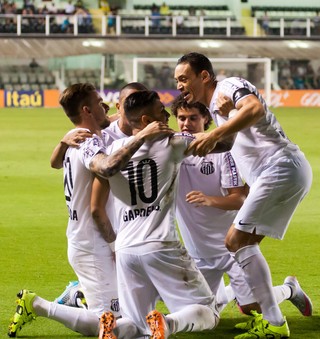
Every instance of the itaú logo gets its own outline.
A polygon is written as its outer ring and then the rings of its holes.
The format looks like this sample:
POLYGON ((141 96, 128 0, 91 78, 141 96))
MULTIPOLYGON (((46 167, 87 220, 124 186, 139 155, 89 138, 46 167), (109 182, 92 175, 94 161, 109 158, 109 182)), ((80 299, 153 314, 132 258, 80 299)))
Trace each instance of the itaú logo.
POLYGON ((21 108, 30 107, 42 107, 43 105, 43 92, 41 91, 6 91, 5 94, 5 106, 8 107, 23 107, 21 108))

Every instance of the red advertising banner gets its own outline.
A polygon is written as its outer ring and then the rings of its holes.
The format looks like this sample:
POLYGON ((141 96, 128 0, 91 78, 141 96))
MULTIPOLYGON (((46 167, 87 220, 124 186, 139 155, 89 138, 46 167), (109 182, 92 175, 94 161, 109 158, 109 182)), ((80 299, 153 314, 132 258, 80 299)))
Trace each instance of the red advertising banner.
POLYGON ((320 107, 320 90, 281 90, 277 91, 271 91, 271 102, 270 106, 275 107, 320 107))
MULTIPOLYGON (((59 107, 59 97, 60 93, 59 90, 27 91, 8 91, 0 90, 0 107, 22 107, 20 108, 29 107, 59 107)), ((271 107, 320 107, 320 90, 279 90, 271 92, 271 107)), ((179 93, 177 90, 158 90, 159 95, 161 100, 165 106, 170 107, 173 100, 179 93)), ((119 90, 106 90, 102 95, 104 100, 113 108, 118 101, 119 95, 119 90)))

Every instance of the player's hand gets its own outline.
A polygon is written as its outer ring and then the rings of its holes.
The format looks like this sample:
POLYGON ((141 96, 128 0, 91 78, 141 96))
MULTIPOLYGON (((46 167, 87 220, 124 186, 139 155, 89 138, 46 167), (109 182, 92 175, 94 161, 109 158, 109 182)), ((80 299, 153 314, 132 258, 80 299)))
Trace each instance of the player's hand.
POLYGON ((168 127, 168 125, 162 122, 158 121, 153 121, 153 122, 149 124, 142 130, 137 134, 140 137, 146 140, 150 140, 154 138, 162 136, 162 137, 167 136, 168 136, 174 133, 172 129, 168 127))
POLYGON ((192 141, 185 152, 186 155, 203 156, 204 156, 211 152, 215 147, 217 143, 217 141, 211 133, 198 133, 193 135, 197 138, 193 141, 192 141))
POLYGON ((216 104, 219 110, 219 114, 222 116, 228 116, 230 111, 234 109, 235 109, 235 107, 233 101, 228 97, 221 93, 219 93, 216 102, 216 104))
POLYGON ((78 148, 80 144, 86 140, 86 138, 88 138, 92 137, 92 133, 88 132, 90 131, 82 130, 76 130, 76 131, 66 134, 61 141, 63 143, 71 147, 73 147, 78 148))
POLYGON ((210 199, 207 195, 204 194, 200 191, 190 191, 186 196, 186 202, 190 203, 191 204, 195 204, 195 207, 204 206, 211 206, 210 199))

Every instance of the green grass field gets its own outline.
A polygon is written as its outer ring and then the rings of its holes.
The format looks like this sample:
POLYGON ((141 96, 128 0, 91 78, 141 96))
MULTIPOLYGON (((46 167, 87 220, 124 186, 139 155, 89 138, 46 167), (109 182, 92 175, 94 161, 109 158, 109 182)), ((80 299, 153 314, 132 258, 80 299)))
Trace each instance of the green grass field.
MULTIPOLYGON (((0 270, 0 338, 5 338, 9 321, 15 310, 16 293, 22 288, 32 289, 44 298, 52 300, 61 293, 70 280, 76 279, 67 261, 65 232, 67 223, 67 210, 65 205, 62 181, 62 171, 52 170, 49 161, 51 153, 55 145, 72 125, 60 109, 2 109, 0 113, 0 124, 1 128, 0 139, 0 239, 1 243, 0 270)), ((270 265, 273 277, 274 284, 281 284, 287 275, 295 275, 313 300, 314 316, 306 318, 300 315, 295 307, 288 301, 281 304, 281 308, 287 317, 293 339, 304 339, 320 338, 319 298, 320 284, 319 272, 320 262, 320 252, 318 242, 320 238, 319 218, 320 184, 320 158, 318 135, 320 129, 319 108, 310 109, 281 109, 273 110, 290 138, 299 145, 306 154, 313 168, 314 178, 312 190, 299 207, 294 217, 284 240, 280 241, 267 239, 262 243, 262 249, 270 265)), ((73 338, 82 336, 67 329, 62 325, 49 319, 39 318, 31 324, 25 327, 21 333, 22 338, 73 338)), ((234 324, 245 319, 234 305, 229 305, 222 314, 222 320, 214 332, 181 334, 172 337, 178 338, 233 338, 238 332, 233 329, 234 324)))

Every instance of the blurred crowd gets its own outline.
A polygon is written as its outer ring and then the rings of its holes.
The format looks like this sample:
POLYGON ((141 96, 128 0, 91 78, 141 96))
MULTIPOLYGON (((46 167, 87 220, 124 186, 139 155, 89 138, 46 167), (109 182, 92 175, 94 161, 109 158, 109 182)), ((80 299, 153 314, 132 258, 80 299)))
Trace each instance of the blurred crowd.
MULTIPOLYGON (((273 90, 282 89, 306 89, 304 90, 320 89, 320 65, 318 66, 307 60, 281 60, 277 62, 278 72, 275 79, 273 79, 273 90)), ((167 62, 165 62, 160 66, 156 67, 150 63, 144 65, 143 73, 144 73, 143 83, 149 88, 166 89, 176 89, 176 84, 173 78, 173 70, 167 62)), ((254 81, 253 71, 247 71, 248 74, 242 74, 240 70, 224 69, 217 69, 216 74, 217 81, 221 81, 227 77, 237 76, 235 77, 246 77, 256 84, 257 80, 254 81)))
POLYGON ((320 66, 315 70, 311 62, 304 60, 284 60, 279 63, 279 72, 278 76, 279 80, 279 85, 281 89, 320 89, 320 66))
POLYGON ((63 7, 57 7, 54 1, 51 1, 41 7, 36 7, 34 0, 24 0, 22 8, 17 8, 15 1, 10 1, 4 0, 0 2, 0 10, 1 14, 23 14, 23 13, 31 15, 36 14, 64 14, 71 15, 79 13, 83 14, 88 12, 88 9, 84 5, 82 0, 73 1, 69 0, 67 4, 63 7))
POLYGON ((92 18, 89 9, 84 6, 82 0, 73 1, 69 0, 64 7, 61 8, 55 5, 54 0, 40 7, 36 6, 33 0, 24 0, 22 8, 17 8, 15 1, 7 1, 5 0, 0 3, 0 13, 7 16, 1 17, 2 28, 6 33, 16 32, 16 17, 10 16, 10 14, 22 14, 22 32, 41 32, 45 26, 45 15, 51 14, 53 15, 50 19, 51 32, 56 33, 71 33, 73 29, 73 26, 70 21, 70 15, 78 15, 78 26, 83 28, 85 32, 91 33, 92 29, 92 18))

